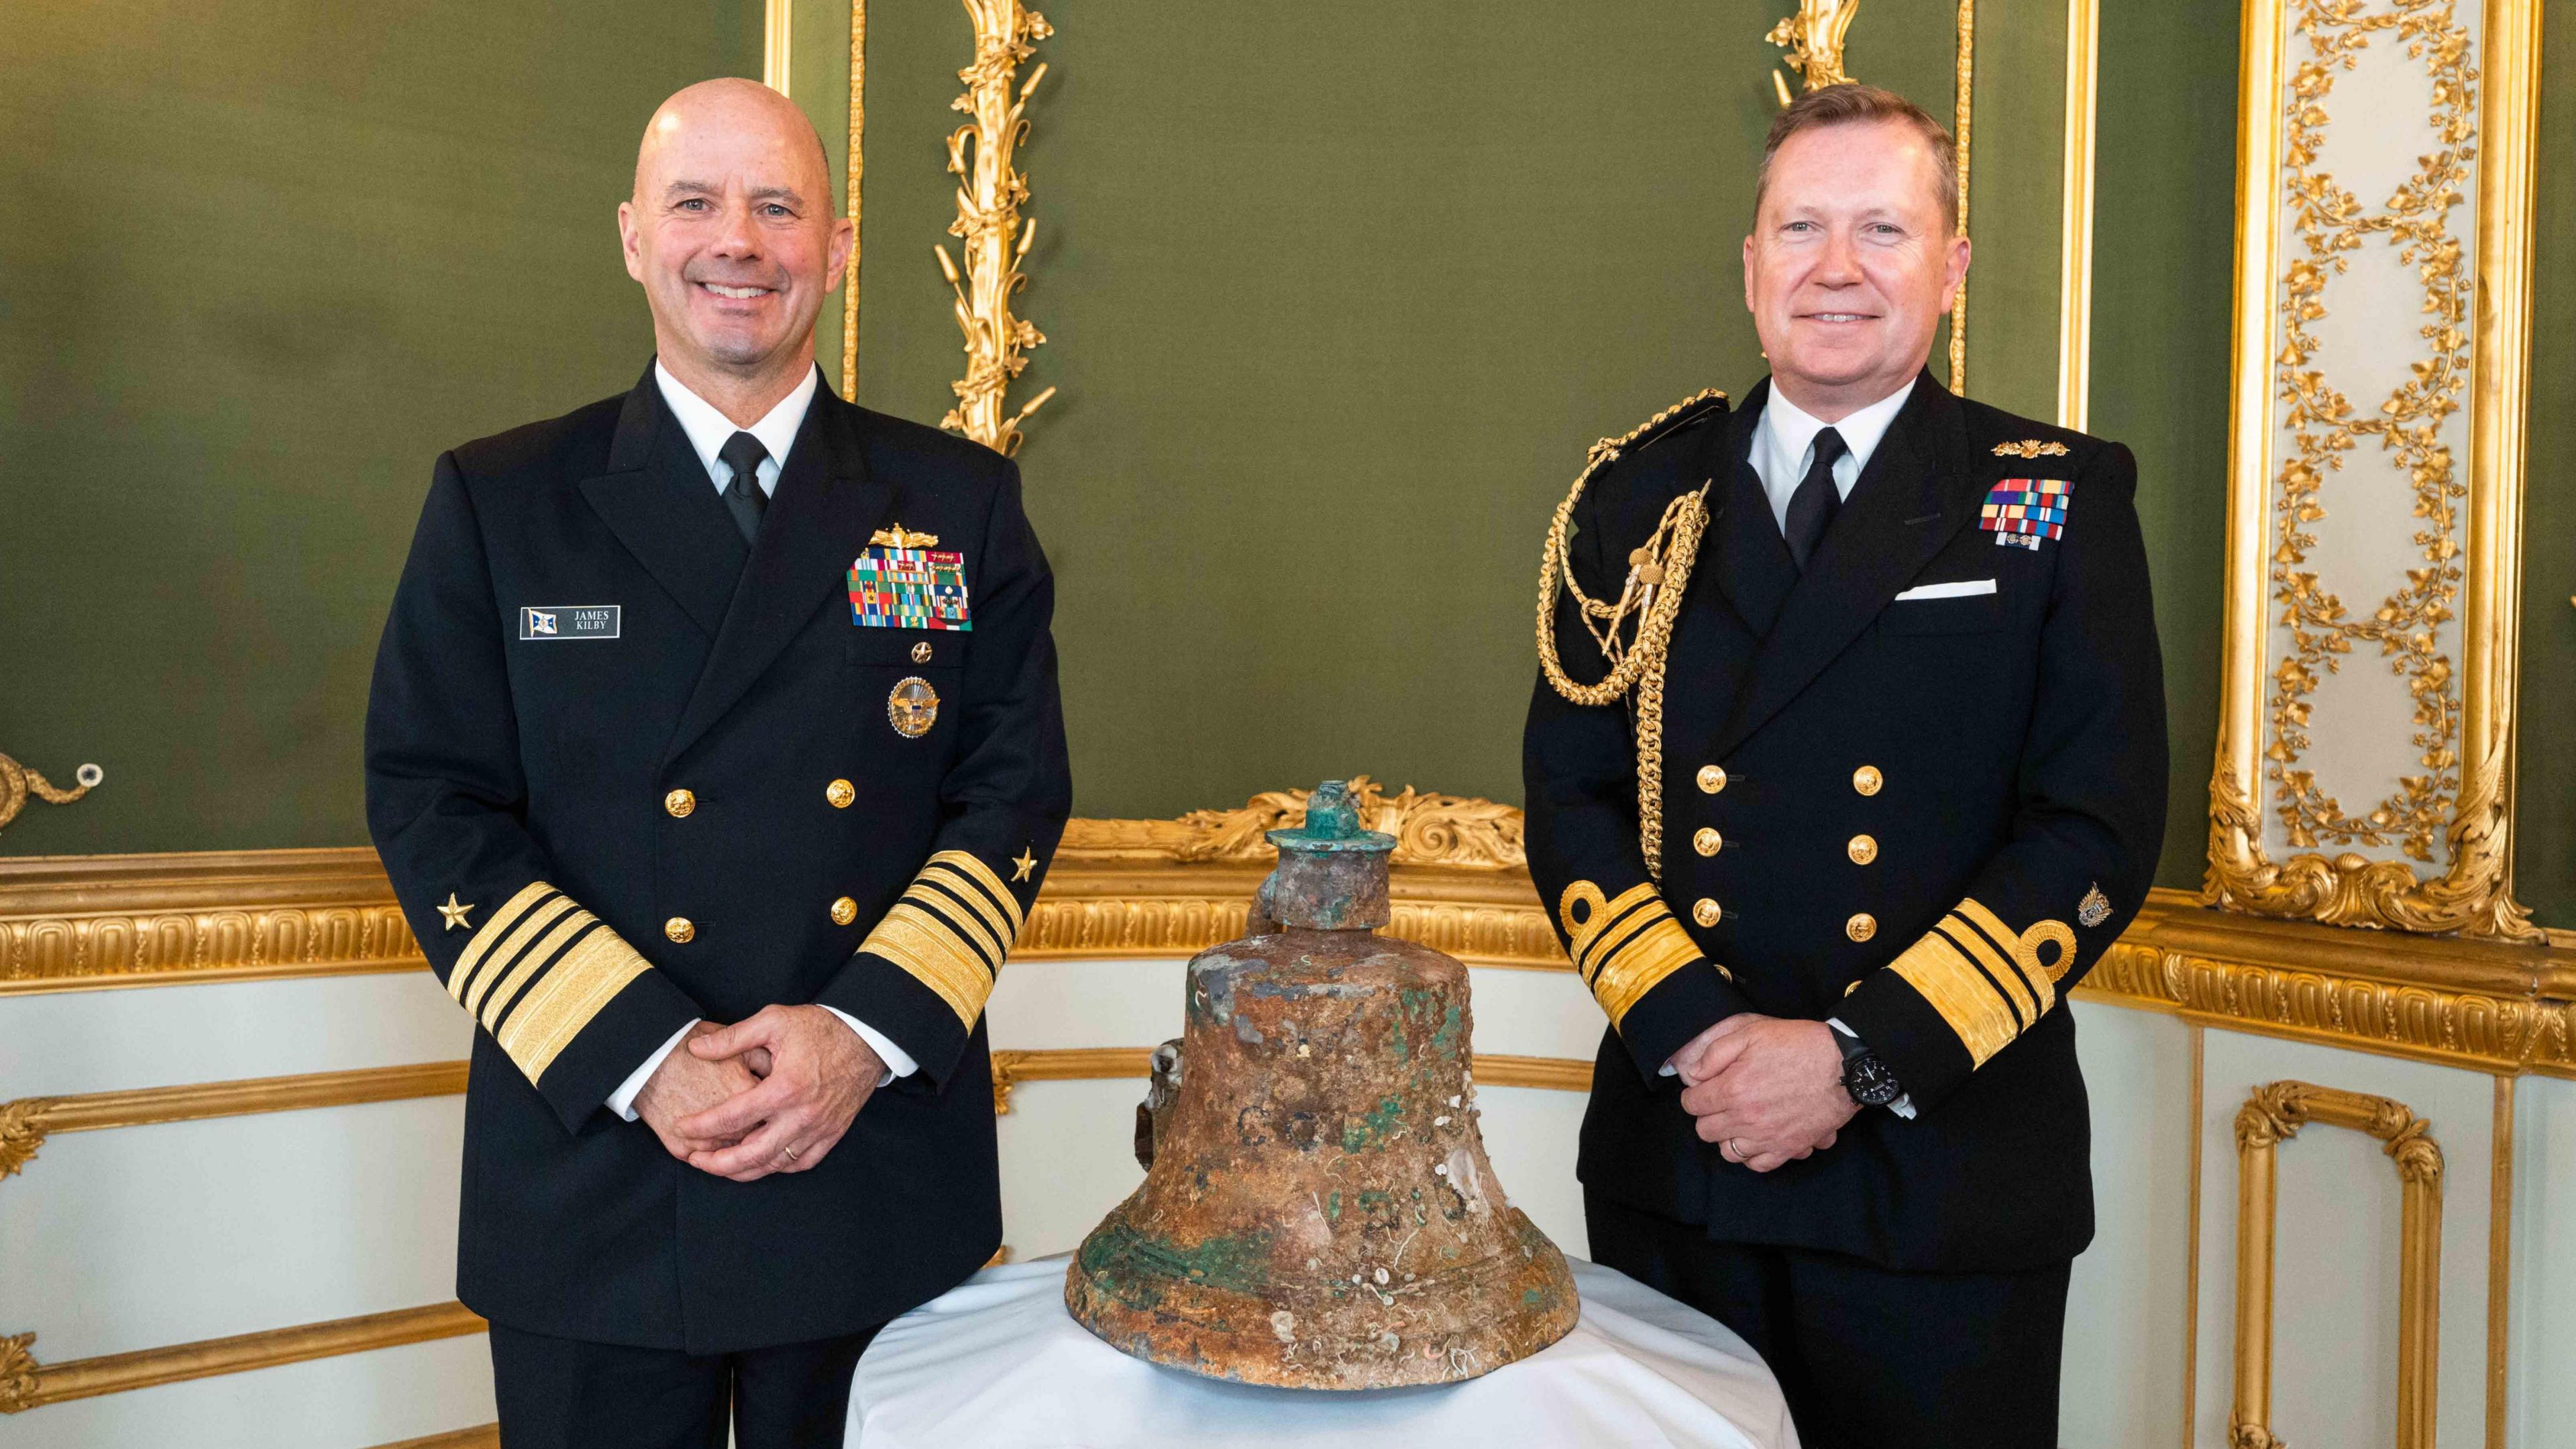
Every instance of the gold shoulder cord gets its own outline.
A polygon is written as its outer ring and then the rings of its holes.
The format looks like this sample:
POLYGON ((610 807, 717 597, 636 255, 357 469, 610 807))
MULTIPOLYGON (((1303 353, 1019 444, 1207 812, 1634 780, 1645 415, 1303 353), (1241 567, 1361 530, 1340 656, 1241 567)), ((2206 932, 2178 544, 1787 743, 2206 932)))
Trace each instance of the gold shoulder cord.
POLYGON ((1605 604, 1584 595, 1575 579, 1569 551, 1574 510, 1592 476, 1637 439, 1679 415, 1726 394, 1712 388, 1667 409, 1620 439, 1600 439, 1588 452, 1587 465, 1555 512, 1543 550, 1537 609, 1537 646, 1545 678, 1562 697, 1579 706, 1607 706, 1635 688, 1640 847, 1651 877, 1661 880, 1662 712, 1665 663, 1670 637, 1708 518, 1706 499, 1709 483, 1671 501, 1651 538, 1629 554, 1630 569, 1617 600, 1605 604), (1613 668, 1595 685, 1578 684, 1565 672, 1555 643, 1554 616, 1559 585, 1575 599, 1583 624, 1613 668), (1633 638, 1623 638, 1622 629, 1633 627, 1633 638))

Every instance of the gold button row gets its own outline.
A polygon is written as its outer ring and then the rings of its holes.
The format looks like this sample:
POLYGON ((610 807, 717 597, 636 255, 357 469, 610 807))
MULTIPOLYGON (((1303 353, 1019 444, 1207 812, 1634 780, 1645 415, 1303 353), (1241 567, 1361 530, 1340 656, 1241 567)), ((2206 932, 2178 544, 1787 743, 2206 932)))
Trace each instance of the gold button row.
MULTIPOLYGON (((662 803, 667 813, 674 818, 685 818, 692 814, 698 803, 691 789, 679 788, 667 792, 662 803)), ((854 802, 856 793, 853 783, 846 779, 835 779, 826 786, 825 795, 828 803, 835 808, 846 808, 854 802)))

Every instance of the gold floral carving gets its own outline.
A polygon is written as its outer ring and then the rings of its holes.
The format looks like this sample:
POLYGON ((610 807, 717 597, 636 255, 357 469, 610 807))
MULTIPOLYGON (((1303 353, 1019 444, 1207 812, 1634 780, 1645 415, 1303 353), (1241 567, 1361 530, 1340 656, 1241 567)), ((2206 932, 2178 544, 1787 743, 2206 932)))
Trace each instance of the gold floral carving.
MULTIPOLYGON (((1844 37, 1858 9, 1859 0, 1799 0, 1798 12, 1779 21, 1766 36, 1766 41, 1787 51, 1780 64, 1801 78, 1802 89, 1809 90, 1852 81, 1843 64, 1844 37)), ((1780 106, 1787 107, 1792 99, 1787 79, 1775 70, 1771 74, 1780 106)))
POLYGON ((2433 1449, 2438 1345, 2440 1223, 2445 1160, 2425 1121, 2392 1099, 2285 1080, 2255 1088, 2234 1121, 2240 1173, 2237 1231, 2237 1308, 2234 1399, 2230 1443, 2242 1449, 2276 1449, 2280 1442, 2268 1428, 2278 1147, 2311 1121, 2363 1132, 2381 1141, 2401 1181, 2399 1342, 2396 1387, 2399 1449, 2433 1449))
MULTIPOLYGON (((1975 0, 1959 0, 1956 17, 1954 140, 1956 144, 1957 231, 1960 236, 1968 236, 1969 220, 1975 0)), ((1950 316, 1951 327, 1948 348, 1949 373, 1948 384, 1953 394, 1966 394, 1969 283, 1963 277, 1955 294, 1950 316)))
MULTIPOLYGON (((2248 16, 2243 114, 2280 120, 2241 127, 2239 293, 2225 705, 2212 787, 2206 900, 2255 913, 2350 925, 2539 941, 2541 934, 2511 897, 2508 863, 2510 746, 2529 236, 2516 195, 2526 196, 2535 82, 2527 64, 2490 45, 2508 69, 2482 97, 2480 68, 2454 0, 2298 0, 2248 16), (2415 170, 2373 205, 2318 166, 2337 80, 2372 43, 2395 44, 2426 73, 2430 102, 2415 170), (2373 656, 2409 688, 2409 743, 2420 772, 2401 775, 2385 798, 2350 808, 2319 784, 2318 686, 2350 661, 2373 656), (2331 376, 2319 341, 2334 283, 2365 248, 2383 248, 2411 272, 2419 289, 2421 350, 2386 398, 2354 400, 2331 376), (2330 479, 2366 447, 2406 479, 2411 563, 2377 603, 2351 604, 2320 580, 2315 526, 2340 505, 2330 479), (2294 855, 2283 863, 2268 859, 2256 789, 2265 791, 2294 855), (2476 166, 2475 255, 2453 220, 2476 166), (2468 467, 2444 440, 2468 398, 2468 467), (2307 54, 2285 64, 2290 25, 2307 54), (2286 441, 2274 467, 2275 403, 2286 441)), ((2528 0, 2488 0, 2489 23, 2501 45, 2530 10, 2528 0)))
POLYGON ((1042 62, 1021 82, 1017 68, 1053 30, 1043 16, 1014 0, 962 0, 975 30, 975 62, 958 74, 967 89, 951 107, 974 118, 948 137, 948 169, 959 178, 956 218, 948 232, 962 239, 962 265, 943 244, 936 248, 940 267, 952 290, 969 366, 965 377, 951 386, 960 403, 942 419, 942 427, 964 434, 1007 455, 1015 452, 1022 437, 1018 426, 1054 394, 1049 387, 1013 413, 1006 413, 1006 392, 1026 365, 1025 351, 1046 341, 1033 325, 1012 312, 1012 297, 1026 282, 1020 267, 1034 241, 1034 224, 1018 214, 1030 191, 1014 164, 1016 148, 1026 134, 1025 104, 1047 72, 1042 62))
POLYGON ((30 796, 54 804, 68 804, 79 800, 104 779, 100 766, 85 763, 77 768, 75 788, 66 789, 55 786, 41 774, 4 753, 0 753, 0 828, 4 828, 22 811, 30 796))
MULTIPOLYGON (((1265 838, 1267 831, 1302 825, 1308 790, 1262 792, 1237 809, 1194 811, 1172 820, 1072 820, 1060 847, 1065 856, 1087 859, 1157 858, 1185 862, 1268 863, 1277 855, 1265 838)), ((1419 792, 1410 786, 1392 798, 1368 776, 1358 775, 1348 783, 1369 828, 1397 836, 1394 864, 1506 868, 1526 867, 1522 811, 1485 799, 1419 792)))

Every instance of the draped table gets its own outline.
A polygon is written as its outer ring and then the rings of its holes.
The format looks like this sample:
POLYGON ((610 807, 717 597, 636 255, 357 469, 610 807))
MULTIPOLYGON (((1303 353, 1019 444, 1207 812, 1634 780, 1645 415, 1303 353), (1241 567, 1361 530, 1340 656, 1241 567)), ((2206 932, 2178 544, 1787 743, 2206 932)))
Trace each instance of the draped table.
POLYGON ((1615 1445, 1625 1449, 1796 1449, 1796 1437, 1776 1380, 1742 1339, 1714 1320, 1613 1270, 1568 1257, 1583 1307, 1575 1330, 1537 1355, 1461 1384, 1355 1392, 1296 1391, 1209 1380, 1136 1360, 1101 1343, 1072 1320, 1061 1299, 1067 1258, 1060 1256, 986 1269, 942 1297, 897 1319, 872 1344, 856 1368, 846 1442, 850 1449, 1114 1449, 1120 1446, 1331 1446, 1335 1449, 1615 1445))

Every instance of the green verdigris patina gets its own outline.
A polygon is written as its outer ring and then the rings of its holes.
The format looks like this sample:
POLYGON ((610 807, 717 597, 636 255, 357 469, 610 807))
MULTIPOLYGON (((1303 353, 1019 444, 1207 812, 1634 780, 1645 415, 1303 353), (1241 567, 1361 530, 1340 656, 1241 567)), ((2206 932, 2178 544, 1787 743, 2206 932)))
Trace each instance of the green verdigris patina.
POLYGON ((1312 795, 1305 828, 1271 832, 1282 858, 1259 894, 1254 935, 1203 952, 1189 964, 1184 1038, 1157 1055, 1157 1088, 1140 1142, 1148 1179, 1085 1240, 1067 1273, 1066 1302, 1076 1319, 1113 1346, 1141 1358, 1207 1376, 1293 1388, 1360 1389, 1461 1381, 1538 1351, 1572 1328, 1580 1306, 1562 1255, 1500 1192, 1477 1130, 1467 970, 1449 956, 1373 933, 1388 921, 1388 836, 1363 830, 1346 788, 1329 781, 1312 795))

